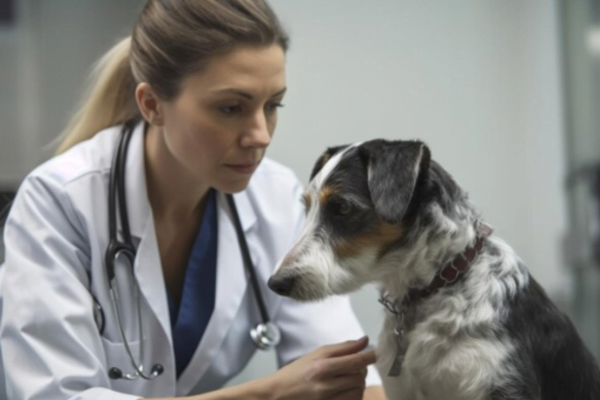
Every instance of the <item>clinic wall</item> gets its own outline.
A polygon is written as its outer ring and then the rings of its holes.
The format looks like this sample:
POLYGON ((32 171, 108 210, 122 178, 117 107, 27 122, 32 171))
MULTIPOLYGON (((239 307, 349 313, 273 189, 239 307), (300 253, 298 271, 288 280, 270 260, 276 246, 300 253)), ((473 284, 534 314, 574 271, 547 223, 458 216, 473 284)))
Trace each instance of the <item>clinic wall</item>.
POLYGON ((59 0, 55 1, 39 0, 16 0, 16 23, 9 27, 0 27, 0 121, 2 125, 0 132, 0 189, 14 188, 29 170, 52 155, 52 142, 64 127, 81 98, 87 76, 94 62, 120 38, 130 34, 133 23, 143 4, 143 0, 59 0))
MULTIPOLYGON (((558 19, 556 0, 456 0, 443 2, 431 0, 271 0, 291 34, 292 41, 288 59, 288 93, 269 156, 290 166, 306 184, 314 160, 327 146, 375 138, 401 139, 420 138, 429 144, 433 157, 450 171, 500 235, 510 242, 553 297, 560 300, 569 296, 570 278, 562 263, 560 244, 566 225, 566 207, 562 189, 564 170, 558 19)), ((0 140, 0 185, 15 185, 34 166, 51 154, 45 147, 63 127, 80 96, 90 65, 120 37, 127 34, 143 1, 99 0, 19 0, 20 23, 18 32, 0 32, 0 140)), ((383 316, 373 287, 368 287, 352 296, 354 308, 368 334, 375 339, 383 316)), ((275 368, 272 354, 260 354, 235 382, 266 374, 275 368)))

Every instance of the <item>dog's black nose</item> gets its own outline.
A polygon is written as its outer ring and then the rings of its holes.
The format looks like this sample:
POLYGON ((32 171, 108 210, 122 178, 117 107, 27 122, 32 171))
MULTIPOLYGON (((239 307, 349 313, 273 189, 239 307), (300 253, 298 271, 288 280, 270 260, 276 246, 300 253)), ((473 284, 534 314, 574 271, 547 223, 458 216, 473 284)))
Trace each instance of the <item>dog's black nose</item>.
POLYGON ((268 283, 269 288, 279 295, 285 296, 290 294, 294 284, 295 278, 290 276, 277 277, 273 276, 269 278, 268 283))

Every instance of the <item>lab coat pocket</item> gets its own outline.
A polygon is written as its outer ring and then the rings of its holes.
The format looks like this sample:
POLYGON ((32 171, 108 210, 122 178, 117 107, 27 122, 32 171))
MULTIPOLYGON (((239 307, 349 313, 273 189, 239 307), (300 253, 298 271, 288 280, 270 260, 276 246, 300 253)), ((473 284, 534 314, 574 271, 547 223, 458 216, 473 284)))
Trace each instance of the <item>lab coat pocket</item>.
MULTIPOLYGON (((131 358, 124 343, 121 341, 114 342, 102 336, 102 339, 105 355, 106 372, 109 378, 112 389, 124 393, 135 393, 137 387, 143 379, 139 378, 133 381, 125 379, 115 379, 111 376, 118 371, 124 375, 135 375, 135 371, 132 364, 131 358)), ((140 351, 141 345, 139 340, 127 342, 134 361, 137 363, 143 362, 140 358, 140 351)))

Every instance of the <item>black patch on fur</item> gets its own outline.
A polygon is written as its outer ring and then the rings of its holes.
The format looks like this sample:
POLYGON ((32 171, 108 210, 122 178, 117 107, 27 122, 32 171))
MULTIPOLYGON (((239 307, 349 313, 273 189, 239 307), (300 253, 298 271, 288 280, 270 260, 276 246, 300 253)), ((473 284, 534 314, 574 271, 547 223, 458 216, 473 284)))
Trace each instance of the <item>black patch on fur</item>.
POLYGON ((456 210, 461 208, 469 210, 471 206, 465 203, 467 198, 464 192, 447 171, 442 168, 437 162, 431 159, 427 170, 422 170, 415 186, 413 196, 402 221, 402 225, 409 228, 408 233, 404 238, 404 243, 399 243, 400 246, 410 246, 410 242, 416 239, 428 231, 428 235, 427 242, 433 243, 439 240, 441 235, 446 235, 445 232, 426 229, 437 224, 436 220, 437 216, 429 212, 431 204, 436 204, 440 207, 444 214, 450 218, 457 219, 463 218, 465 216, 456 215, 456 210))
POLYGON ((329 147, 317 160, 314 166, 310 176, 309 181, 313 179, 323 167, 329 159, 338 152, 348 147, 348 145, 343 145, 339 146, 329 147))
POLYGON ((530 284, 508 301, 508 314, 505 324, 508 336, 517 347, 510 361, 516 368, 515 381, 505 387, 494 387, 492 399, 497 400, 520 398, 551 400, 575 399, 580 400, 600 400, 600 372, 597 364, 590 352, 588 351, 569 318, 552 303, 541 286, 530 276, 530 284))
POLYGON ((463 191, 448 172, 433 160, 429 169, 428 179, 428 186, 429 196, 435 199, 445 213, 451 216, 454 211, 453 208, 466 198, 466 196, 463 191))
MULTIPOLYGON (((543 400, 547 399, 540 397, 539 384, 534 380, 531 379, 535 377, 531 374, 526 374, 525 376, 521 376, 518 381, 516 380, 509 386, 501 389, 499 388, 494 388, 490 396, 490 400, 511 400, 520 399, 543 400)), ((531 364, 530 367, 534 367, 531 364)))

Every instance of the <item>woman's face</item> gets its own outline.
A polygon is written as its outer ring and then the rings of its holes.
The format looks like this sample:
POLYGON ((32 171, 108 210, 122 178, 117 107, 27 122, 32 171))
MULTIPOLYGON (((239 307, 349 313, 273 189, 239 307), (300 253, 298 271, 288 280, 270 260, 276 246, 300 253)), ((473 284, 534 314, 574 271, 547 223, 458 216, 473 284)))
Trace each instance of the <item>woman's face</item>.
POLYGON ((270 142, 277 123, 277 115, 286 89, 285 74, 285 55, 280 46, 274 45, 269 47, 241 47, 221 56, 211 59, 203 70, 184 79, 180 94, 176 99, 162 104, 164 143, 172 155, 191 176, 200 183, 227 193, 238 192, 246 187, 252 174, 260 163, 270 142))

